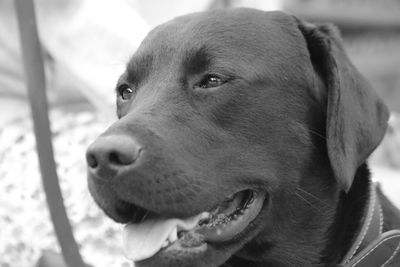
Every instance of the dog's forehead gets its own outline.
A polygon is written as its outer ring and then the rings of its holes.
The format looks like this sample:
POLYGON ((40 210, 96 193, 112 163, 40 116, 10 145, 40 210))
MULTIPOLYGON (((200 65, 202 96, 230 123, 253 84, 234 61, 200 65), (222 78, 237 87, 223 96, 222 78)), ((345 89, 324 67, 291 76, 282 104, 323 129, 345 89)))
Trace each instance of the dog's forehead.
POLYGON ((283 62, 281 58, 308 57, 304 40, 298 29, 294 18, 281 12, 267 12, 249 9, 232 9, 190 14, 177 18, 157 27, 149 33, 137 51, 136 55, 141 58, 148 56, 162 58, 172 58, 180 54, 183 58, 189 54, 196 54, 196 50, 204 50, 213 51, 229 58, 244 59, 255 64, 264 60, 263 64, 269 62, 271 66, 277 67, 290 62, 283 62))

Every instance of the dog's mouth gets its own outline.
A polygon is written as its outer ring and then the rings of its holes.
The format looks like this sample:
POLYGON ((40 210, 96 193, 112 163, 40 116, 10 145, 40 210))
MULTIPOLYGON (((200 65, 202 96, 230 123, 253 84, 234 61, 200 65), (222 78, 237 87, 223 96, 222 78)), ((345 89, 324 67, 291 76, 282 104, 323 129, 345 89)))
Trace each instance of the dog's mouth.
POLYGON ((245 190, 239 192, 228 198, 211 210, 202 212, 194 216, 185 219, 169 218, 161 217, 153 214, 145 210, 140 210, 140 215, 136 215, 134 219, 124 227, 123 236, 123 244, 126 256, 133 261, 140 261, 148 259, 152 257, 159 252, 171 250, 204 250, 204 246, 208 243, 217 243, 229 241, 235 238, 238 234, 242 233, 257 216, 262 209, 266 193, 250 190, 245 190))

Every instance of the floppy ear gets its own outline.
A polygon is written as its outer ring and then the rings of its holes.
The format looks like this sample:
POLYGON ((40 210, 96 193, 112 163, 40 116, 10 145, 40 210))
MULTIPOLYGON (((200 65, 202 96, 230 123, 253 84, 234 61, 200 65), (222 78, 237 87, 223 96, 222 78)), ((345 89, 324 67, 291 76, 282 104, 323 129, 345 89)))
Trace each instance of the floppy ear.
POLYGON ((297 19, 300 30, 304 36, 306 41, 314 69, 324 82, 327 92, 325 92, 327 105, 326 116, 326 132, 328 156, 336 179, 343 190, 348 191, 351 187, 356 170, 368 157, 381 141, 386 130, 389 114, 388 109, 369 84, 356 69, 349 60, 342 46, 338 31, 331 25, 322 25, 318 26, 301 21, 297 19))

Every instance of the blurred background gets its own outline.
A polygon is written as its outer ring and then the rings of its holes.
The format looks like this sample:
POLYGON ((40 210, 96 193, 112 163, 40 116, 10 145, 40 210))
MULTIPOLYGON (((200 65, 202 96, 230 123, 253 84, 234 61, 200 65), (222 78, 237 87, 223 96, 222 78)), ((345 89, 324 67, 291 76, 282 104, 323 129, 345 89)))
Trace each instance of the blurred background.
MULTIPOLYGON (((400 0, 266 0, 168 0, 34 0, 41 44, 44 55, 48 99, 50 106, 50 117, 56 163, 65 206, 84 260, 94 266, 131 266, 121 254, 120 226, 112 222, 100 212, 87 191, 86 184, 85 150, 88 144, 111 123, 116 120, 114 108, 114 86, 127 61, 150 29, 176 16, 192 12, 221 8, 245 6, 266 10, 282 10, 313 22, 331 22, 337 25, 341 31, 346 49, 357 68, 363 73, 386 102, 392 111, 389 129, 382 144, 370 159, 375 180, 380 182, 385 193, 400 207, 400 103, 400 0)), ((59 251, 41 183, 23 68, 16 16, 13 0, 0 0, 0 267, 35 267, 44 250, 59 251)))

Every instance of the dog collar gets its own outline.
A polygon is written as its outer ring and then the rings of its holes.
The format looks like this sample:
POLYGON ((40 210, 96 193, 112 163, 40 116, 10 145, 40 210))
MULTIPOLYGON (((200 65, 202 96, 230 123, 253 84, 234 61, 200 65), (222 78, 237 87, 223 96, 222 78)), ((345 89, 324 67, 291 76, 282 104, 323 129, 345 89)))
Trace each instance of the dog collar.
POLYGON ((382 208, 377 193, 376 184, 371 182, 369 190, 369 199, 364 212, 363 224, 359 231, 355 240, 349 251, 342 262, 339 266, 350 267, 384 267, 395 266, 391 264, 400 264, 400 230, 393 230, 383 233, 383 219, 382 208))

